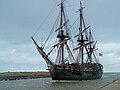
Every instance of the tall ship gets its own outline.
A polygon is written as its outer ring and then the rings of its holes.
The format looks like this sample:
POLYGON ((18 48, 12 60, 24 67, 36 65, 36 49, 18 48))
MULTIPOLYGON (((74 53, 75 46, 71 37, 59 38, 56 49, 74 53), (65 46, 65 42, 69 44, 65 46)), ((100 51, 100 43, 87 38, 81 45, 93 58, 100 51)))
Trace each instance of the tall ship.
MULTIPOLYGON (((34 38, 35 37, 31 37, 31 38, 37 49, 39 53, 46 62, 48 68, 46 69, 49 70, 52 80, 88 80, 99 79, 102 77, 103 73, 103 66, 100 62, 99 64, 99 54, 97 54, 97 49, 99 48, 96 48, 97 41, 95 41, 92 35, 92 30, 91 32, 90 26, 87 26, 84 19, 84 13, 83 15, 84 6, 83 8, 81 1, 80 4, 80 9, 77 11, 79 18, 76 20, 80 22, 79 23, 76 34, 74 35, 71 34, 70 30, 73 26, 76 21, 70 26, 69 24, 69 20, 66 13, 65 6, 65 0, 61 0, 60 4, 58 5, 60 8, 60 12, 57 19, 55 23, 57 23, 56 27, 54 30, 54 31, 56 34, 56 40, 55 44, 51 45, 51 50, 48 51, 50 52, 45 51, 45 45, 39 45, 34 38), (51 58, 51 56, 54 56, 54 58, 51 58), (54 51, 55 49, 55 53, 54 51)), ((50 33, 46 41, 44 42, 46 43, 49 38, 51 34, 51 30, 50 33)))

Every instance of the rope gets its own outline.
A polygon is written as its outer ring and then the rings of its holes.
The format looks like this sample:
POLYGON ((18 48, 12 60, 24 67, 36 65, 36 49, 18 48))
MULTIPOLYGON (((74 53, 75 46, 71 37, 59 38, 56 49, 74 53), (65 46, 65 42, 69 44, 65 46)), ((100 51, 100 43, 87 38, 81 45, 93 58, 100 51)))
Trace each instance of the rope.
POLYGON ((58 21, 58 18, 60 14, 59 14, 52 28, 50 32, 43 45, 41 45, 45 47, 46 44, 51 35, 52 31, 53 31, 57 21, 58 21))
POLYGON ((71 29, 73 25, 77 22, 79 17, 75 20, 75 22, 67 29, 70 30, 71 29))
POLYGON ((44 24, 52 12, 54 8, 58 1, 57 1, 50 11, 49 12, 45 19, 43 21, 40 25, 36 30, 32 37, 34 37, 40 29, 44 24))

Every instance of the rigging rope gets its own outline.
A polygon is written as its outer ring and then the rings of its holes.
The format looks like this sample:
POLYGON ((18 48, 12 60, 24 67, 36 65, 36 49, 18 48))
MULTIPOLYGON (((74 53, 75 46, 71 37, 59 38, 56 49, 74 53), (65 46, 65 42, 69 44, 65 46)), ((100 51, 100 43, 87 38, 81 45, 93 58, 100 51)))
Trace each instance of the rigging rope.
POLYGON ((77 22, 79 17, 75 20, 75 22, 67 29, 70 30, 71 29, 73 25, 77 22))
POLYGON ((45 19, 44 19, 40 25, 36 30, 32 37, 34 37, 40 29, 44 24, 52 12, 54 8, 58 2, 58 0, 49 12, 45 19))
POLYGON ((44 46, 43 48, 44 48, 52 32, 54 29, 55 25, 58 20, 58 18, 60 14, 59 14, 51 30, 47 38, 42 46, 44 46))

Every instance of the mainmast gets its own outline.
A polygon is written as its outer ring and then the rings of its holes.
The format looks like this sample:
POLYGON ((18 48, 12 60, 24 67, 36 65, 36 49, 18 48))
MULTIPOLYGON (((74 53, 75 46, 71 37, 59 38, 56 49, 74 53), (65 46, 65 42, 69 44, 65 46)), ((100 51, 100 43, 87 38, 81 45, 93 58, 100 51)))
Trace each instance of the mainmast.
POLYGON ((80 10, 79 8, 80 16, 80 22, 79 33, 78 40, 77 40, 79 44, 80 45, 81 45, 80 49, 79 50, 79 54, 81 51, 81 61, 82 59, 81 63, 83 64, 84 60, 84 47, 83 46, 85 40, 86 41, 85 39, 84 41, 83 33, 82 34, 83 28, 83 23, 84 25, 83 20, 83 9, 81 1, 80 3, 80 10))
POLYGON ((96 49, 95 48, 96 43, 94 43, 93 38, 91 32, 92 31, 88 28, 91 26, 86 27, 84 20, 83 13, 83 11, 84 7, 82 7, 82 3, 80 1, 80 10, 79 8, 80 16, 80 22, 79 33, 74 37, 78 37, 77 41, 78 43, 78 47, 72 50, 78 50, 78 58, 77 59, 78 61, 80 56, 81 64, 83 64, 85 59, 85 55, 84 55, 85 53, 87 58, 87 62, 90 61, 88 62, 92 63, 92 53, 93 55, 94 56, 96 61, 97 61, 96 56, 94 53, 95 50, 98 50, 96 49))
POLYGON ((80 1, 80 8, 77 12, 81 13, 79 14, 80 18, 80 22, 79 33, 74 37, 78 37, 77 41, 78 43, 78 47, 72 50, 78 50, 78 56, 77 61, 81 60, 81 64, 85 63, 84 62, 84 54, 85 50, 88 55, 88 45, 92 44, 91 43, 88 39, 88 33, 87 29, 91 26, 86 27, 84 20, 83 13, 83 11, 84 7, 82 7, 82 3, 80 1), (79 58, 80 58, 80 59, 79 60, 79 58))

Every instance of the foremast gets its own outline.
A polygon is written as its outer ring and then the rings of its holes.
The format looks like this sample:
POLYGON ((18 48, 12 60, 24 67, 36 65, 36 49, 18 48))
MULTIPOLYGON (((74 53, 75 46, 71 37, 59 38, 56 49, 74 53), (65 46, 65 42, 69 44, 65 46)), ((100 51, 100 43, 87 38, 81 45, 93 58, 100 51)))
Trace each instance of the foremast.
POLYGON ((57 46, 60 47, 58 49, 57 56, 56 60, 60 62, 56 63, 59 65, 64 65, 65 63, 65 59, 66 59, 65 55, 66 55, 65 51, 65 47, 67 50, 69 55, 69 59, 71 59, 71 62, 74 61, 74 57, 70 49, 68 43, 67 45, 68 40, 70 40, 71 39, 68 31, 67 32, 68 28, 68 25, 67 25, 69 21, 66 16, 65 10, 64 7, 65 9, 64 4, 64 0, 61 0, 61 3, 59 4, 60 6, 60 19, 59 17, 60 21, 59 19, 60 23, 59 21, 59 26, 57 30, 58 32, 57 38, 59 39, 57 46))
POLYGON ((49 67, 49 65, 53 67, 55 67, 55 65, 64 65, 65 63, 65 59, 66 59, 65 55, 66 55, 65 51, 67 51, 64 49, 67 49, 69 57, 69 59, 70 57, 72 62, 74 59, 74 57, 70 49, 68 43, 67 45, 68 40, 69 40, 71 39, 69 34, 67 30, 68 30, 68 28, 67 24, 69 21, 66 16, 66 14, 64 8, 64 0, 61 0, 61 3, 57 6, 60 6, 60 15, 58 16, 61 16, 57 19, 59 19, 58 22, 59 20, 59 25, 57 29, 54 31, 59 33, 57 35, 58 40, 57 44, 56 44, 52 46, 53 48, 48 54, 45 52, 43 46, 39 46, 33 37, 30 38, 33 40, 33 41, 38 51, 42 56, 45 60, 48 65, 49 67), (55 60, 51 60, 49 56, 53 50, 55 48, 59 49, 57 50, 57 54, 56 61, 58 61, 58 63, 52 63, 54 62, 51 62, 55 60))
POLYGON ((61 12, 60 25, 60 29, 59 33, 57 37, 58 38, 60 39, 60 44, 61 42, 60 46, 61 50, 60 51, 61 56, 60 60, 62 61, 62 64, 64 64, 64 43, 62 43, 66 37, 65 37, 62 25, 63 23, 63 19, 64 11, 63 4, 62 0, 61 1, 61 5, 60 3, 61 7, 61 12))

